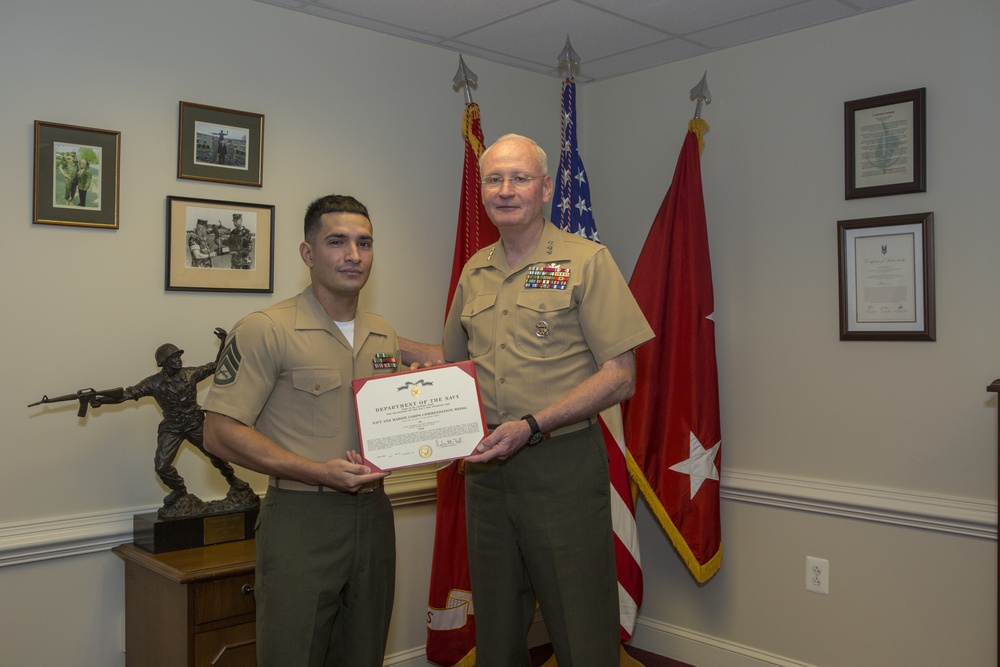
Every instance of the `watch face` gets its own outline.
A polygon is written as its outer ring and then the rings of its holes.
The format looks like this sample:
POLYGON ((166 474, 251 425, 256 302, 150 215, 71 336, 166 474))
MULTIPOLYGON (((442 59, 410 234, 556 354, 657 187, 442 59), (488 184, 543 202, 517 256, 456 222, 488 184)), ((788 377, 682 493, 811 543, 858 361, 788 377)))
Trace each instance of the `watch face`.
POLYGON ((526 444, 534 445, 540 442, 545 438, 544 433, 539 432, 531 435, 528 440, 526 444))

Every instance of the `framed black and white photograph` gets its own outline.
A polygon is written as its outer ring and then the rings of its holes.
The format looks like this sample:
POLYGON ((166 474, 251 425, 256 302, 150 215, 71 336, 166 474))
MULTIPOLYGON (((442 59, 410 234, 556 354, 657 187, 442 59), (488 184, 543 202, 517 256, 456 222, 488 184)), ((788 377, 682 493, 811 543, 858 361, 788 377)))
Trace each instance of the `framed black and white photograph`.
POLYGON ((934 341, 936 336, 934 262, 933 212, 906 215, 838 221, 839 288, 840 302, 840 340, 934 341))
POLYGON ((169 290, 273 293, 273 271, 274 205, 266 205, 168 196, 167 201, 167 223, 165 288, 169 290))
POLYGON ((119 229, 120 132, 40 121, 34 122, 34 223, 119 229))
POLYGON ((179 131, 178 178, 262 187, 264 115, 191 103, 181 101, 180 106, 179 131))
POLYGON ((845 199, 851 199, 922 192, 926 192, 926 88, 922 88, 845 102, 845 199))

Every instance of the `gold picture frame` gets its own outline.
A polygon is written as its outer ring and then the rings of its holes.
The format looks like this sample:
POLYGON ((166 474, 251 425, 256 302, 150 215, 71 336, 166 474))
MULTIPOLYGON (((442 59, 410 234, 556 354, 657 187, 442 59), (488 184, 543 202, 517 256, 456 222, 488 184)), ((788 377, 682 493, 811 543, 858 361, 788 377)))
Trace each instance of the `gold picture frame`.
POLYGON ((119 229, 119 197, 121 132, 35 120, 34 125, 34 175, 33 222, 37 224, 77 226, 110 229, 119 229))

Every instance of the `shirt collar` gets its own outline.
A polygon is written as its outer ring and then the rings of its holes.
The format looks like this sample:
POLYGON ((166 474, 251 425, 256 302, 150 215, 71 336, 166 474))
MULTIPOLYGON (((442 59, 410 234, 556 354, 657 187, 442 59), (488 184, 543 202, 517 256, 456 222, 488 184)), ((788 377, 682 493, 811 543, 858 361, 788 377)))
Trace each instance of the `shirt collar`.
MULTIPOLYGON (((329 332, 342 342, 346 342, 341 331, 332 318, 328 315, 319 302, 310 285, 297 298, 296 303, 297 309, 295 326, 296 330, 324 330, 329 332)), ((355 315, 355 340, 359 342, 357 349, 361 346, 369 334, 388 336, 389 332, 380 320, 373 318, 366 312, 358 310, 355 315)))
MULTIPOLYGON (((547 264, 568 261, 569 255, 565 244, 567 233, 561 230, 549 221, 545 221, 538 243, 526 256, 523 262, 524 266, 536 264, 547 264)), ((474 254, 468 263, 468 267, 473 270, 491 267, 503 270, 503 252, 502 239, 474 254)), ((511 267, 516 271, 523 267, 511 267)))

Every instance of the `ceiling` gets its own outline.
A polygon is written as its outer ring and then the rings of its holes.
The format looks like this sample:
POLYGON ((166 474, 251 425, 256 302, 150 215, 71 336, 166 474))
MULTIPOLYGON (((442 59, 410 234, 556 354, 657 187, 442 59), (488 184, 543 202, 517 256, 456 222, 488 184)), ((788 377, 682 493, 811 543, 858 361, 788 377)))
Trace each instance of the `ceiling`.
POLYGON ((567 75, 559 66, 558 59, 568 36, 581 62, 573 68, 578 83, 601 80, 684 59, 909 1, 899 0, 594 0, 587 2, 579 0, 257 0, 264 3, 440 47, 492 61, 561 78, 567 75))

